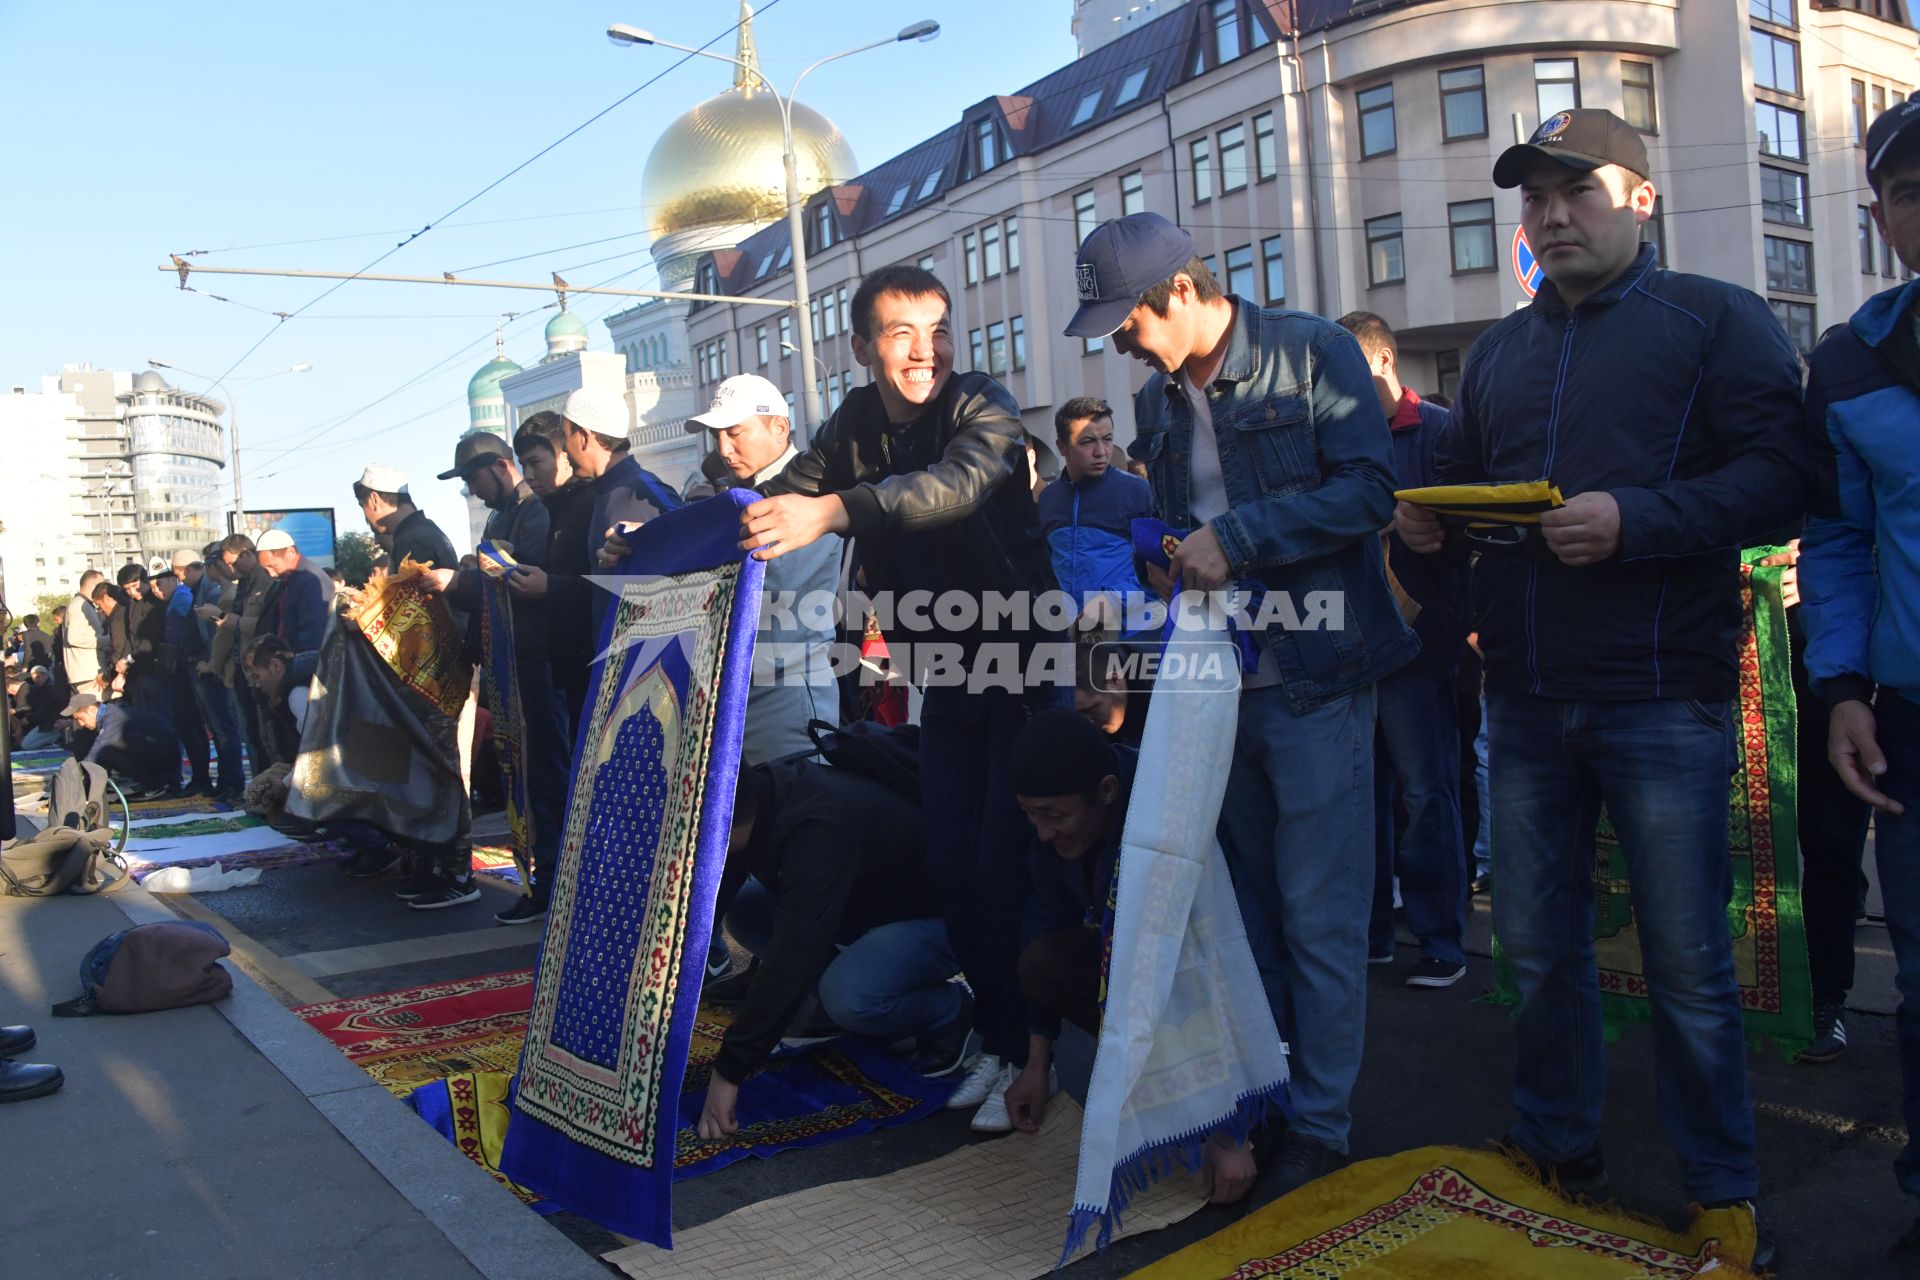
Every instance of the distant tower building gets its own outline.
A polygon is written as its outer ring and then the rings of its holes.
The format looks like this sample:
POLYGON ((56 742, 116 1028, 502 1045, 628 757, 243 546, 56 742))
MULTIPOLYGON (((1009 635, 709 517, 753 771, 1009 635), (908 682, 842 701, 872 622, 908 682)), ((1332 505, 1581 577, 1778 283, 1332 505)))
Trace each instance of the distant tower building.
POLYGON ((1176 8, 1186 0, 1075 0, 1072 29, 1077 44, 1078 56, 1083 57, 1176 8))

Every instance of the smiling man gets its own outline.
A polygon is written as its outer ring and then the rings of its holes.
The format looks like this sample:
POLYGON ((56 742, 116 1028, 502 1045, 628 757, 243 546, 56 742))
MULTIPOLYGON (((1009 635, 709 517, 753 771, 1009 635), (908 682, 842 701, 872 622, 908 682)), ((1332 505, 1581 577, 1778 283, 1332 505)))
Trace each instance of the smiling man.
MULTIPOLYGON (((1562 111, 1496 161, 1494 184, 1522 188, 1521 221, 1547 275, 1531 305, 1497 322, 1475 342, 1435 465, 1442 484, 1550 480, 1568 497, 1521 543, 1485 547, 1472 573, 1487 686, 1495 925, 1519 991, 1515 1101, 1521 1119, 1509 1139, 1576 1192, 1605 1182, 1598 1140, 1605 1094, 1605 1052, 1587 880, 1595 859, 1595 811, 1606 805, 1626 859, 1655 1030, 1660 1114, 1690 1198, 1705 1207, 1750 1202, 1759 1190, 1740 998, 1726 917, 1731 890, 1728 809, 1741 604, 1737 548, 1795 519, 1806 505, 1797 358, 1762 299, 1729 283, 1664 271, 1638 235, 1656 200, 1641 136, 1609 111, 1562 111)), ((1428 511, 1401 504, 1396 526, 1411 552, 1462 554, 1468 549, 1428 511)))
MULTIPOLYGON (((804 452, 765 487, 772 496, 743 510, 742 545, 768 561, 798 551, 828 534, 852 534, 870 589, 900 597, 913 590, 978 600, 986 593, 1035 598, 1056 586, 1036 519, 1019 409, 1008 391, 984 373, 954 373, 948 290, 933 274, 917 267, 889 266, 865 276, 851 303, 854 355, 873 381, 851 392, 804 452)), ((1015 975, 1027 878, 1023 819, 1013 800, 1008 764, 1012 740, 1032 704, 1064 701, 1067 689, 1010 689, 953 682, 951 668, 928 681, 922 708, 921 771, 929 869, 946 911, 949 933, 975 994, 984 1054, 948 1104, 981 1108, 975 1124, 992 1132, 1009 1129, 1003 1094, 1025 1057, 1024 1010, 1015 975)), ((953 646, 964 672, 1013 653, 1021 671, 1036 640, 1029 631, 943 624, 937 608, 922 618, 932 626, 898 633, 919 654, 929 642, 953 646)))

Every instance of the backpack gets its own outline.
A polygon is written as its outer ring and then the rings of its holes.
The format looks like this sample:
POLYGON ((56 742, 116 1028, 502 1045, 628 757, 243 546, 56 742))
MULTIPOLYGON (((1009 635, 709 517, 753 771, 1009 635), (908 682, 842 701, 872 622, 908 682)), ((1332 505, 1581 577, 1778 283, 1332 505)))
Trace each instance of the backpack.
POLYGON ((82 995, 52 1007, 55 1017, 87 1016, 98 1013, 132 1013, 177 1008, 219 1000, 232 992, 232 976, 217 961, 231 953, 229 945, 216 928, 198 921, 172 921, 137 925, 116 933, 97 943, 80 963, 82 995))
POLYGON ((9 896, 41 897, 69 893, 87 894, 121 887, 129 877, 119 853, 126 839, 125 826, 117 844, 109 827, 110 780, 102 767, 69 759, 47 782, 48 825, 38 833, 0 848, 0 891, 9 896))
POLYGON ((874 721, 857 721, 838 727, 819 719, 808 722, 808 732, 815 745, 815 753, 832 766, 876 780, 916 803, 920 802, 919 727, 910 723, 890 727, 874 721))

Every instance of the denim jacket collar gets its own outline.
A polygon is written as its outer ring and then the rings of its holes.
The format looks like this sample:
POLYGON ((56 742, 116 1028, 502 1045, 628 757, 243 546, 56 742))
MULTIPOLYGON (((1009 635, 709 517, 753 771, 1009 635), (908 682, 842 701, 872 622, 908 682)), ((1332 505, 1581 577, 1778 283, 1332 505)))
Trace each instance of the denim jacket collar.
MULTIPOLYGON (((1228 346, 1213 380, 1213 385, 1224 389, 1227 385, 1250 380, 1259 373, 1260 359, 1256 328, 1260 310, 1232 294, 1226 294, 1226 299, 1234 308, 1234 316, 1228 331, 1228 346)), ((1179 399, 1185 396, 1184 370, 1164 379, 1163 392, 1171 399, 1179 399)))

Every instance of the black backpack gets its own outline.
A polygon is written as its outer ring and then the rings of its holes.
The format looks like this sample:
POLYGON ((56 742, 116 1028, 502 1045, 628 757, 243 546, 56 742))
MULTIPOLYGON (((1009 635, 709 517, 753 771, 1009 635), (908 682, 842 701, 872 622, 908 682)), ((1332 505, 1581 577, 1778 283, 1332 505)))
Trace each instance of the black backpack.
POLYGON ((875 721, 856 721, 840 727, 818 719, 808 723, 808 732, 815 745, 815 753, 832 766, 876 780, 916 803, 920 802, 919 727, 911 723, 888 727, 875 721))

